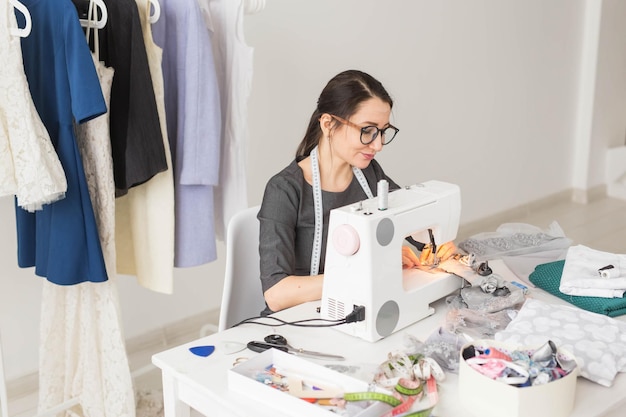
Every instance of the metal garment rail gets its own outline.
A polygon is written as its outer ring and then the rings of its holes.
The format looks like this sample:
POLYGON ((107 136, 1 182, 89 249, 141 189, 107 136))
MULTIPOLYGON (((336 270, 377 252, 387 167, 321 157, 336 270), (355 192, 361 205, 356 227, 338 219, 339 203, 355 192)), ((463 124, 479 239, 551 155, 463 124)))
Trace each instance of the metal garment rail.
MULTIPOLYGON (((4 362, 3 355, 1 333, 0 335, 0 417, 9 417, 8 406, 8 397, 7 388, 4 370, 4 362)), ((35 415, 32 417, 49 417, 54 416, 58 413, 80 404, 80 398, 73 398, 68 400, 49 409, 35 415)))
MULTIPOLYGON (((0 417, 10 417, 8 409, 8 396, 6 378, 4 370, 4 364, 1 333, 0 332, 0 417)), ((63 411, 80 404, 80 397, 75 397, 39 413, 32 416, 35 417, 53 417, 63 411)), ((156 368, 153 364, 149 364, 132 372, 130 376, 134 379, 156 368)))

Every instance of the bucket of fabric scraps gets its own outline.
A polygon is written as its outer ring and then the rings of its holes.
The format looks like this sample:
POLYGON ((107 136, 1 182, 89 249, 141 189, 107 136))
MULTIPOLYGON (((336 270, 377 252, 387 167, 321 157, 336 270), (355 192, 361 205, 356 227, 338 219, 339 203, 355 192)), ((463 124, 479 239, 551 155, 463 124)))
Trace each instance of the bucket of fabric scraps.
POLYGON ((462 347, 459 368, 459 390, 461 402, 471 415, 482 417, 534 417, 539 416, 562 417, 569 416, 573 408, 577 378, 579 371, 575 358, 572 354, 558 347, 551 341, 539 347, 531 348, 510 346, 493 340, 476 340, 462 347))

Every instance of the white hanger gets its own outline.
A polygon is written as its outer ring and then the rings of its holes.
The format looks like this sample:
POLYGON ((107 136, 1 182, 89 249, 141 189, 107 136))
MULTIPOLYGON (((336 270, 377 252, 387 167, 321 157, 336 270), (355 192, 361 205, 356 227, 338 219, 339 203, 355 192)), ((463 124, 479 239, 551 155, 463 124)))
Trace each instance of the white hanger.
POLYGON ((106 6, 103 0, 90 0, 99 8, 101 12, 101 16, 100 20, 90 22, 89 19, 80 19, 81 26, 86 27, 93 27, 99 29, 101 29, 105 27, 108 19, 108 15, 106 6))
POLYGON ((27 37, 30 33, 32 28, 32 21, 30 13, 25 5, 21 3, 17 0, 10 0, 10 2, 14 8, 20 11, 24 15, 26 23, 24 29, 16 28, 11 28, 11 34, 17 36, 23 37, 27 37))
POLYGON ((153 24, 157 22, 160 16, 161 9, 160 8, 160 4, 158 0, 150 0, 150 5, 151 3, 154 10, 154 14, 151 15, 149 19, 150 23, 153 24))
POLYGON ((245 0, 244 5, 244 10, 245 14, 249 14, 248 15, 257 13, 263 10, 265 7, 266 0, 245 0))

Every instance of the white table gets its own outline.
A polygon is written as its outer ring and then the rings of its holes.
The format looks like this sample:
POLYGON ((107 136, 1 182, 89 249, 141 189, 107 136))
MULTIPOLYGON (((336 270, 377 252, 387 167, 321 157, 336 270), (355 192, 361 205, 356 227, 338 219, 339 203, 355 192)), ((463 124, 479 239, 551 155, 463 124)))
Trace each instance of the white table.
MULTIPOLYGON (((249 350, 228 354, 224 344, 229 342, 246 343, 252 340, 262 340, 267 334, 278 333, 284 335, 293 346, 346 356, 347 360, 342 362, 308 359, 320 364, 337 364, 351 366, 359 370, 354 376, 369 382, 375 368, 387 359, 388 353, 403 349, 406 332, 423 341, 444 322, 445 307, 442 300, 434 304, 435 314, 381 340, 373 343, 351 336, 332 328, 317 328, 288 326, 270 327, 253 324, 246 324, 155 354, 151 361, 162 370, 165 417, 190 417, 192 408, 207 416, 216 417, 236 416, 281 417, 291 416, 289 410, 272 409, 239 392, 229 389, 227 379, 228 370, 232 368, 235 360, 242 357, 251 357, 256 354, 249 350), (215 345, 215 352, 207 357, 199 357, 188 351, 191 346, 215 345)), ((616 411, 626 404, 626 375, 618 374, 612 387, 608 388, 578 377, 575 405, 571 417, 602 417, 622 415, 624 410, 616 411)), ((469 415, 459 404, 458 376, 447 371, 445 380, 440 385, 440 400, 433 414, 439 417, 455 417, 469 415)), ((280 312, 277 316, 288 321, 320 317, 316 310, 320 302, 311 302, 280 312)), ((531 296, 556 304, 567 304, 561 300, 539 289, 531 289, 531 296)), ((509 280, 516 279, 500 262, 494 261, 489 264, 500 275, 509 280)))

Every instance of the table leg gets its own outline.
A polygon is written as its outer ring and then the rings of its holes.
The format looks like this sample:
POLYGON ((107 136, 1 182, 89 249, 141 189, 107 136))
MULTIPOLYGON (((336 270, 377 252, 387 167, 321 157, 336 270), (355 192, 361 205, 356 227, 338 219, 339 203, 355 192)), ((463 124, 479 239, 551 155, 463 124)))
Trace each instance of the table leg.
POLYGON ((162 374, 164 409, 164 417, 190 417, 191 413, 191 407, 187 404, 180 400, 177 379, 165 371, 162 374))

